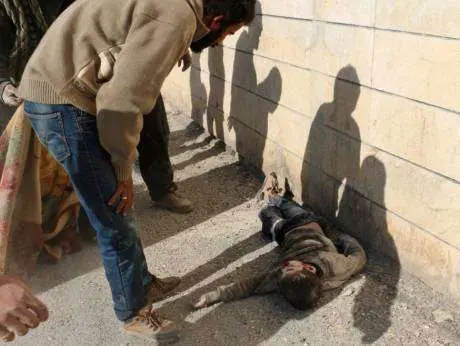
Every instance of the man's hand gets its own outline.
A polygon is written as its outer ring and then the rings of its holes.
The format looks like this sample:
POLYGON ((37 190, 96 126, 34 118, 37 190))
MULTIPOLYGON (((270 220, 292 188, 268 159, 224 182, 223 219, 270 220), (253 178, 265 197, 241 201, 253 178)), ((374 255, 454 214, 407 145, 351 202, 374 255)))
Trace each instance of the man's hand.
POLYGON ((12 341, 14 338, 14 333, 21 336, 26 334, 31 328, 35 328, 42 322, 47 321, 49 314, 48 309, 39 299, 35 297, 33 293, 27 285, 19 279, 8 275, 4 275, 0 277, 0 341, 12 341))
POLYGON ((178 63, 178 67, 180 67, 182 64, 182 70, 183 72, 190 68, 190 67, 192 63, 192 58, 189 51, 187 51, 187 53, 180 59, 178 63))
POLYGON ((116 206, 116 211, 118 214, 122 213, 125 217, 128 212, 132 207, 134 202, 133 183, 132 178, 128 179, 130 180, 119 182, 118 186, 115 192, 111 198, 108 203, 109 206, 116 206))
POLYGON ((1 101, 6 105, 12 107, 18 107, 23 101, 18 95, 18 91, 16 87, 12 84, 8 82, 4 88, 1 97, 1 101))

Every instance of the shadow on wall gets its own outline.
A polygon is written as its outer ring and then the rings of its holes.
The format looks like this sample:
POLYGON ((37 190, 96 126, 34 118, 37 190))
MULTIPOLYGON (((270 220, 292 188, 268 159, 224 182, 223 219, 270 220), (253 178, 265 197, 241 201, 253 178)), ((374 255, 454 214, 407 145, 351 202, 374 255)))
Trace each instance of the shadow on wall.
POLYGON ((207 125, 207 129, 210 134, 220 139, 224 140, 224 131, 223 124, 224 120, 223 113, 223 104, 225 92, 225 70, 223 58, 224 48, 220 45, 216 47, 208 49, 208 68, 210 72, 209 83, 209 96, 206 111, 207 125))
POLYGON ((302 201, 328 217, 336 216, 338 211, 339 190, 343 182, 349 185, 353 186, 359 171, 361 139, 359 128, 352 116, 357 104, 360 93, 359 79, 354 67, 348 65, 340 70, 335 80, 333 100, 320 106, 312 123, 304 156, 304 163, 301 174, 302 188, 302 201), (346 80, 355 82, 351 83, 346 80))
MULTIPOLYGON (((391 309, 393 302, 397 297, 400 274, 400 265, 398 253, 393 239, 389 231, 386 217, 385 200, 386 171, 383 163, 374 156, 367 156, 361 166, 357 183, 362 194, 347 186, 340 204, 338 220, 341 225, 359 239, 365 246, 367 250, 376 249, 391 257, 391 262, 383 266, 381 261, 372 264, 372 257, 366 273, 365 282, 355 299, 354 309, 353 307, 354 326, 363 333, 362 343, 372 343, 379 339, 388 329, 391 325, 391 309)), ((376 258, 381 260, 381 254, 377 254, 376 258)))
POLYGON ((360 161, 361 140, 359 127, 352 115, 357 106, 360 94, 359 78, 354 66, 348 65, 341 69, 336 78, 334 88, 334 97, 332 101, 321 105, 312 123, 305 152, 302 173, 302 199, 304 204, 312 207, 330 219, 336 218, 340 227, 359 240, 365 247, 368 254, 371 249, 376 249, 390 256, 394 262, 390 265, 382 265, 380 261, 375 262, 372 255, 366 271, 366 280, 356 297, 353 310, 354 326, 363 333, 362 342, 371 343, 379 339, 391 325, 391 307, 397 294, 397 285, 400 275, 399 257, 393 239, 389 233, 386 217, 384 192, 386 181, 386 176, 384 164, 373 156, 366 157, 361 166, 360 161))
POLYGON ((189 82, 192 108, 191 113, 191 118, 202 126, 204 126, 204 120, 203 118, 206 111, 207 90, 201 79, 201 71, 200 54, 192 53, 192 65, 190 69, 190 77, 189 82))
POLYGON ((233 71, 230 114, 228 121, 228 130, 234 129, 236 151, 246 162, 260 169, 263 167, 263 157, 268 129, 268 116, 276 110, 281 96, 282 86, 282 78, 278 67, 273 67, 266 78, 258 84, 254 60, 254 51, 258 49, 261 34, 263 29, 260 3, 257 3, 256 13, 258 14, 248 30, 240 35, 236 48, 233 71), (264 95, 263 98, 257 95, 264 95))

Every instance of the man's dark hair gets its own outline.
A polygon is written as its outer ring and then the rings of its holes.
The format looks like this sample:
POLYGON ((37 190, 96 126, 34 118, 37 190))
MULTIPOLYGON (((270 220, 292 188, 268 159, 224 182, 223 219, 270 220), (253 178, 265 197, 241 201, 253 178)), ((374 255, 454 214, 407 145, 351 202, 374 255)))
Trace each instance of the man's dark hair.
POLYGON ((318 276, 305 269, 304 268, 301 272, 293 275, 282 275, 278 283, 278 285, 280 292, 291 304, 291 305, 300 310, 306 310, 314 307, 320 296, 321 290, 321 282, 318 276))
POLYGON ((248 25, 254 19, 255 15, 255 8, 256 0, 204 0, 204 16, 213 16, 211 17, 220 16, 224 16, 221 23, 226 26, 242 23, 248 25))

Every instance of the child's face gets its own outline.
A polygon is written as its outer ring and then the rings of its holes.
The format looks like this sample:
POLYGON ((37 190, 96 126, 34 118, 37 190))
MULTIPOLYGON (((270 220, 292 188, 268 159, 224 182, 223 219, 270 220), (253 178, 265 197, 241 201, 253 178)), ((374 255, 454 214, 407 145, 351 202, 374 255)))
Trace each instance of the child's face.
POLYGON ((283 263, 283 269, 282 267, 283 274, 288 275, 294 275, 299 273, 304 269, 305 269, 314 274, 316 274, 316 268, 308 263, 304 263, 300 261, 296 260, 291 260, 283 263))

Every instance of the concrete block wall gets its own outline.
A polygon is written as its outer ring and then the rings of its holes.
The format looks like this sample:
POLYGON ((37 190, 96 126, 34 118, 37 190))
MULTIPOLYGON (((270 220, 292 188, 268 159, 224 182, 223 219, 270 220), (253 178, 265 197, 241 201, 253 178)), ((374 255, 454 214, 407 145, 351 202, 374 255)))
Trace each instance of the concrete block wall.
POLYGON ((296 197, 338 221, 349 233, 356 236, 369 248, 377 249, 395 259, 395 271, 405 268, 435 288, 460 299, 460 3, 456 0, 320 0, 265 0, 259 5, 256 21, 239 34, 225 41, 224 45, 194 56, 193 67, 187 74, 175 69, 162 88, 166 101, 190 115, 212 133, 236 149, 243 159, 266 173, 274 170, 292 180, 296 197))

